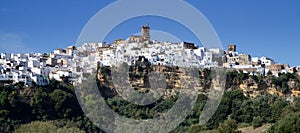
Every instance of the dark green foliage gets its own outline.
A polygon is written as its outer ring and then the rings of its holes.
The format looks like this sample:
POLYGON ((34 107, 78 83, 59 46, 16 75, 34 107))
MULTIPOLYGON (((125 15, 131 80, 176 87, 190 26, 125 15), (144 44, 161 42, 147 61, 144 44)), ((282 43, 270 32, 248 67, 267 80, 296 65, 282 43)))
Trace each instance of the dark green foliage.
POLYGON ((73 125, 74 126, 66 125, 58 125, 58 123, 50 121, 51 122, 43 122, 37 121, 29 124, 25 124, 20 126, 20 127, 15 130, 15 133, 25 133, 23 132, 30 133, 53 133, 59 131, 61 133, 83 133, 85 132, 81 130, 77 127, 73 125))
MULTIPOLYGON (((32 125, 35 126, 41 124, 40 128, 46 127, 50 129, 54 128, 55 130, 59 129, 68 132, 84 130, 86 132, 101 132, 82 112, 74 93, 74 87, 65 83, 52 80, 48 86, 40 87, 41 86, 24 87, 22 83, 13 85, 0 85, 0 132, 10 132, 18 128, 18 130, 33 129, 32 125), (47 121, 45 123, 33 122, 35 121, 47 121)), ((271 95, 264 95, 253 98, 246 97, 243 92, 236 89, 230 91, 225 91, 223 98, 217 110, 209 122, 202 126, 198 126, 199 118, 208 96, 202 94, 198 96, 197 102, 189 116, 175 129, 171 132, 199 132, 205 130, 214 130, 218 129, 219 132, 236 132, 238 124, 244 123, 258 127, 267 123, 275 123, 271 130, 277 132, 299 132, 299 123, 300 99, 295 99, 293 103, 287 102, 285 98, 271 95)), ((128 118, 141 119, 149 119, 159 117, 161 113, 167 112, 173 106, 177 99, 177 96, 164 99, 160 99, 154 103, 146 106, 141 106, 128 102, 117 96, 106 99, 106 103, 116 112, 128 118)), ((251 75, 237 71, 227 72, 227 86, 234 88, 250 78, 261 86, 267 85, 266 77, 270 79, 272 84, 279 87, 283 93, 289 93, 290 89, 287 83, 293 79, 299 86, 299 81, 297 76, 293 74, 280 74, 278 78, 274 77, 267 77, 251 75)), ((142 67, 131 73, 130 77, 135 78, 148 78, 143 74, 142 67)), ((205 82, 209 82, 212 77, 207 76, 203 77, 205 82)), ((110 70, 107 68, 98 68, 109 74, 110 70)), ((206 76, 211 70, 204 70, 206 76)))
POLYGON ((259 77, 255 75, 251 75, 250 77, 257 83, 258 83, 260 79, 259 78, 259 77))
POLYGON ((233 71, 231 71, 227 72, 227 79, 226 88, 235 87, 240 84, 245 80, 249 78, 249 74, 248 73, 244 73, 241 71, 239 72, 235 70, 233 71))
POLYGON ((56 132, 59 129, 56 126, 49 122, 33 122, 29 124, 26 124, 22 125, 14 131, 17 133, 23 133, 25 132, 32 133, 30 132, 35 133, 41 132, 46 133, 56 132))
POLYGON ((222 133, 233 133, 237 132, 237 129, 238 125, 236 121, 231 119, 229 119, 220 124, 219 128, 218 129, 219 132, 222 133))
POLYGON ((300 112, 296 113, 290 114, 284 117, 277 122, 275 124, 271 129, 272 132, 285 133, 296 133, 300 132, 300 112))
POLYGON ((255 128, 259 127, 263 125, 263 119, 260 117, 254 117, 253 120, 252 124, 254 128, 255 128))
POLYGON ((295 105, 296 110, 299 111, 300 111, 300 99, 297 99, 295 105))
MULTIPOLYGON (((17 92, 15 91, 13 86, 3 86, 1 87, 0 88, 0 131, 7 132, 13 130, 15 125, 19 125, 20 121, 20 115, 26 115, 27 112, 19 112, 25 109, 19 108, 22 107, 21 102, 18 101, 18 99, 17 92), (20 114, 20 113, 24 113, 25 114, 20 114), (21 110, 18 110, 19 109, 21 110)), ((27 119, 25 118, 23 117, 23 119, 27 119)))
POLYGON ((230 114, 233 114, 232 117, 237 119, 237 116, 238 118, 240 114, 237 113, 240 108, 241 102, 243 102, 246 98, 243 94, 242 92, 238 91, 233 91, 229 92, 225 92, 223 96, 222 100, 217 110, 213 116, 208 122, 206 125, 208 129, 216 129, 219 125, 219 123, 221 123, 225 120, 227 119, 230 114), (238 115, 235 115, 236 114, 238 115))
POLYGON ((288 86, 287 82, 288 84, 288 82, 293 80, 294 81, 298 84, 299 84, 299 80, 295 74, 288 73, 284 74, 280 73, 277 75, 280 77, 272 77, 271 82, 274 85, 280 88, 282 90, 280 90, 283 94, 287 94, 290 93, 291 90, 290 89, 288 86))
POLYGON ((0 110, 0 131, 4 132, 8 132, 14 130, 14 128, 15 126, 20 124, 21 123, 17 120, 13 120, 11 117, 11 115, 10 111, 6 110, 0 110))
MULTIPOLYGON (((83 114, 75 96, 73 86, 67 84, 52 80, 50 85, 42 87, 37 86, 33 86, 29 88, 22 86, 23 84, 8 85, 4 86, 0 86, 0 132, 10 132, 14 130, 22 124, 29 123, 33 121, 37 121, 42 120, 42 121, 49 120, 63 119, 65 121, 71 121, 75 120, 79 122, 76 126, 87 131, 95 132, 96 131, 101 131, 97 128, 92 126, 86 127, 88 122, 92 125, 87 119, 84 119, 83 114)), ((65 128, 63 130, 69 131, 69 129, 65 128)), ((74 129, 72 127, 71 131, 74 129)))
POLYGON ((75 117, 79 115, 81 114, 75 114, 80 112, 76 112, 76 110, 80 110, 80 108, 78 106, 76 97, 73 96, 73 94, 60 90, 55 90, 51 93, 50 94, 50 99, 52 103, 54 106, 55 114, 57 114, 59 118, 70 118, 75 117))
POLYGON ((150 119, 158 115, 157 112, 163 113, 170 109, 176 101, 177 99, 177 97, 173 97, 168 99, 161 99, 154 103, 149 105, 145 106, 136 105, 127 101, 123 100, 124 99, 117 97, 113 97, 115 98, 109 99, 108 98, 107 103, 113 110, 121 115, 125 116, 129 118, 142 119, 150 119))
POLYGON ((47 120, 49 118, 49 114, 51 114, 52 109, 50 108, 49 104, 50 99, 48 95, 43 89, 44 88, 37 88, 35 91, 33 96, 30 102, 30 106, 31 106, 33 110, 32 111, 37 120, 47 120))
POLYGON ((254 127, 258 127, 266 123, 273 123, 277 121, 279 119, 289 103, 283 99, 282 98, 269 95, 264 96, 260 96, 256 98, 252 99, 245 97, 242 92, 238 91, 228 91, 230 92, 225 92, 225 93, 221 102, 221 103, 218 108, 211 120, 206 124, 206 127, 211 130, 212 129, 216 129, 219 125, 219 123, 221 123, 229 117, 234 120, 238 123, 246 123, 253 124, 254 127))
POLYGON ((208 129, 204 126, 197 125, 194 125, 190 126, 190 127, 188 131, 188 133, 199 133, 199 132, 207 130, 208 129))

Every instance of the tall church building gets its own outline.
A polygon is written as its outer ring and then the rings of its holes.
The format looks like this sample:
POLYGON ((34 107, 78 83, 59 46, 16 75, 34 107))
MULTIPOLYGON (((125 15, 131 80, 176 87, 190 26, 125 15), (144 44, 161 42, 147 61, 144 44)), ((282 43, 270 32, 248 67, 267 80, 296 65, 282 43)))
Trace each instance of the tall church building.
POLYGON ((142 26, 142 36, 145 42, 146 41, 150 41, 150 28, 148 22, 146 26, 142 26))

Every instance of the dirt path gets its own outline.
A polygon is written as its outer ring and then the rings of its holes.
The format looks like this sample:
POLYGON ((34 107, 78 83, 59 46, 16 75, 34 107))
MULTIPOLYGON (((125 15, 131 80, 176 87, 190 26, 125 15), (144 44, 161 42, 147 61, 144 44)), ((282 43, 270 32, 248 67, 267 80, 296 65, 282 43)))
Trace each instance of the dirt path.
POLYGON ((251 127, 240 128, 239 131, 241 131, 243 133, 262 133, 266 130, 271 127, 271 124, 266 124, 262 126, 254 129, 251 125, 251 127))

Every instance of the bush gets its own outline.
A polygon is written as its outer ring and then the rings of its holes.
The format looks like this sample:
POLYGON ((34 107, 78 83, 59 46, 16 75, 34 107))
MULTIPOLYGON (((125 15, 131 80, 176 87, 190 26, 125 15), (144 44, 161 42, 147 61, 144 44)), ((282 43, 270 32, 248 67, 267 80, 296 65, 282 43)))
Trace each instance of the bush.
POLYGON ((202 131, 207 130, 207 128, 203 126, 199 125, 193 125, 191 126, 190 127, 188 133, 198 133, 202 131))
POLYGON ((16 132, 14 133, 57 133, 55 132, 64 133, 83 133, 85 132, 76 127, 70 127, 66 126, 62 127, 61 128, 56 126, 54 122, 50 121, 44 122, 37 121, 29 124, 22 125, 14 131, 16 132))
POLYGON ((237 132, 238 125, 236 121, 231 119, 229 119, 225 121, 221 124, 220 125, 218 129, 219 132, 222 133, 233 133, 237 132))
POLYGON ((275 124, 272 128, 272 132, 288 132, 293 133, 300 132, 300 112, 296 113, 294 113, 290 115, 284 117, 277 122, 275 124))
POLYGON ((29 124, 22 125, 14 131, 16 132, 14 133, 53 133, 57 131, 58 129, 55 125, 49 122, 33 122, 29 124))
POLYGON ((263 124, 263 119, 260 117, 254 117, 252 123, 252 124, 254 128, 261 127, 263 124))

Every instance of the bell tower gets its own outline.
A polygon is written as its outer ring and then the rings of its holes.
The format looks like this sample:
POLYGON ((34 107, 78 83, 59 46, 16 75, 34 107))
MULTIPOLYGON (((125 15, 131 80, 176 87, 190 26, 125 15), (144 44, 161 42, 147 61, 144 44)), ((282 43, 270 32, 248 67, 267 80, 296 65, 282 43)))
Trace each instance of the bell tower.
POLYGON ((145 41, 150 41, 150 28, 148 23, 147 22, 146 26, 142 26, 142 36, 145 41))
POLYGON ((236 52, 236 45, 232 44, 229 44, 228 47, 228 51, 232 52, 236 52))

